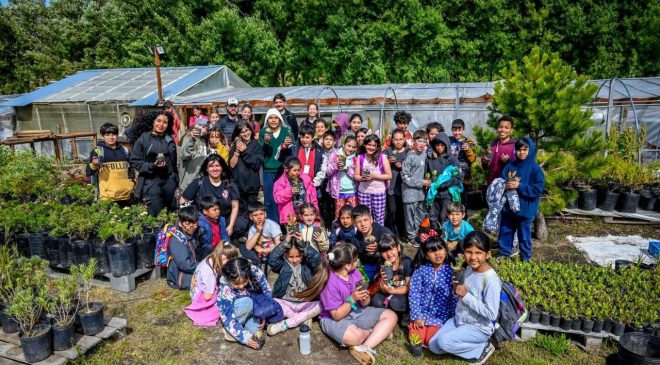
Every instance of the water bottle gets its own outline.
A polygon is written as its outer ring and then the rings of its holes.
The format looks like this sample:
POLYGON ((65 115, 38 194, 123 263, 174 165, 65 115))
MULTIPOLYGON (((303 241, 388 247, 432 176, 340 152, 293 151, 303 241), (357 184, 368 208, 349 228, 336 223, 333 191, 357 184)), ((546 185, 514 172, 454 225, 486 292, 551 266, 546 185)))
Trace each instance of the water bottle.
POLYGON ((300 327, 299 340, 300 351, 302 355, 307 355, 311 354, 311 337, 310 328, 306 324, 302 324, 300 327))

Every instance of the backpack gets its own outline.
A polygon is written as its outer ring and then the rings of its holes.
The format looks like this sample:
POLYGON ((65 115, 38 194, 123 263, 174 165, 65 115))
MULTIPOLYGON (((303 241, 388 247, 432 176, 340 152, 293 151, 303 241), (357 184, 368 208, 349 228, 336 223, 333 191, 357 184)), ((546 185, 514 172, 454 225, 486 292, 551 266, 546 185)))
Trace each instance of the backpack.
POLYGON ((171 259, 168 248, 169 248, 169 242, 172 236, 176 236, 185 246, 187 240, 183 234, 177 230, 175 226, 171 226, 167 223, 161 232, 158 233, 156 245, 155 249, 154 264, 161 267, 167 267, 171 259))
MULTIPOLYGON (((383 159, 383 153, 380 153, 378 158, 377 165, 381 174, 384 174, 383 159)), ((366 156, 365 154, 361 154, 357 157, 354 158, 358 160, 358 161, 360 168, 361 171, 365 171, 363 169, 363 164, 366 156)), ((386 190, 388 190, 387 189, 389 185, 389 181, 384 181, 386 190)))
MULTIPOLYGON (((497 320, 492 322, 495 326, 495 330, 492 336, 496 343, 508 340, 514 340, 516 337, 516 333, 523 323, 527 320, 528 312, 524 304, 522 297, 517 289, 510 283, 502 281, 502 288, 500 294, 500 302, 497 320)), ((483 289, 486 285, 486 277, 483 278, 483 289)))

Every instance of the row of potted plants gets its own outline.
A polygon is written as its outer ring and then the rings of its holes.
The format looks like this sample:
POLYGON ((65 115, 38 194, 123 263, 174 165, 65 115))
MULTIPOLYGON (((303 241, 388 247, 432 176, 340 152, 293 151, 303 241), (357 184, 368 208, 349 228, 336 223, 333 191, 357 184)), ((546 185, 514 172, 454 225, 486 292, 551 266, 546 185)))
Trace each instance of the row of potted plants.
POLYGON ((562 328, 590 332, 610 331, 618 336, 626 332, 634 331, 652 333, 660 335, 660 289, 660 269, 645 270, 633 265, 616 271, 608 268, 570 263, 544 262, 519 262, 512 260, 504 260, 496 264, 495 268, 502 280, 513 283, 523 296, 530 311, 530 321, 562 328))
POLYGON ((166 223, 176 218, 164 212, 157 217, 149 216, 144 206, 140 205, 122 208, 111 202, 94 202, 86 204, 65 204, 55 201, 38 201, 32 202, 0 201, 0 241, 15 245, 23 256, 38 256, 48 261, 50 266, 67 268, 73 264, 85 264, 91 257, 98 259, 97 273, 111 273, 116 276, 132 275, 136 268, 153 267, 153 257, 155 246, 155 232, 166 223))
POLYGON ((41 361, 49 357, 52 352, 69 349, 75 344, 75 333, 77 324, 84 335, 95 335, 104 329, 103 315, 103 303, 93 301, 91 297, 92 279, 95 273, 97 262, 93 258, 87 264, 71 266, 71 275, 54 280, 49 279, 45 271, 48 262, 38 257, 20 257, 16 249, 5 245, 0 247, 0 323, 5 333, 19 332, 21 348, 27 362, 32 363, 41 361))

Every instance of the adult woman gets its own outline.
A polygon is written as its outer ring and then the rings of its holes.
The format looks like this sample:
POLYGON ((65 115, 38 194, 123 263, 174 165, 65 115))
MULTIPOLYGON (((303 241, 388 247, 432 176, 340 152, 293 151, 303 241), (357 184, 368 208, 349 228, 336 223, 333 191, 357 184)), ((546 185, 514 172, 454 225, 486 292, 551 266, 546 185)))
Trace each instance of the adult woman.
POLYGON ((392 176, 391 168, 387 157, 381 153, 381 143, 379 138, 375 134, 370 134, 364 138, 364 153, 356 157, 354 161, 354 180, 358 182, 358 203, 369 207, 374 221, 383 226, 385 214, 387 185, 392 176))
POLYGON ((229 152, 229 164, 233 171, 234 178, 240 193, 240 211, 247 213, 247 207, 252 203, 257 201, 259 191, 261 186, 259 173, 264 161, 264 156, 262 147, 254 139, 254 132, 250 124, 244 121, 240 121, 235 130, 230 140, 235 141, 232 145, 229 152))
POLYGON ((129 162, 131 168, 139 172, 139 176, 136 188, 136 197, 141 198, 146 204, 150 215, 157 216, 163 208, 172 209, 174 194, 177 187, 178 178, 177 163, 177 152, 175 143, 172 137, 173 115, 162 111, 153 112, 141 112, 136 115, 129 141, 133 146, 129 162))
POLYGON ((180 149, 180 160, 179 171, 180 175, 179 186, 184 191, 192 180, 199 176, 200 167, 208 154, 207 149, 207 141, 209 129, 207 124, 199 123, 188 129, 181 140, 180 149))
POLYGON ((263 148, 264 159, 263 172, 263 181, 264 203, 266 205, 267 217, 275 222, 279 222, 278 207, 273 198, 273 186, 282 171, 282 164, 278 159, 281 145, 290 146, 293 142, 291 132, 288 128, 283 126, 284 120, 279 111, 274 108, 270 108, 266 115, 266 124, 259 134, 259 143, 263 148))
POLYGON ((247 228, 247 221, 243 218, 239 216, 239 192, 237 186, 231 180, 232 175, 229 167, 225 161, 217 154, 210 154, 202 164, 201 169, 202 177, 194 179, 183 193, 179 203, 182 204, 191 201, 195 202, 198 206, 201 199, 205 196, 211 196, 216 199, 220 207, 220 213, 228 223, 226 229, 227 233, 233 238, 237 237, 245 232, 247 228))
POLYGON ((310 103, 307 107, 307 112, 308 114, 306 118, 301 122, 300 129, 307 127, 314 129, 315 125, 315 123, 318 118, 319 111, 318 106, 316 103, 310 103))
MULTIPOLYGON (((242 106, 241 116, 243 121, 249 124, 253 132, 253 139, 258 140, 259 133, 260 129, 259 123, 253 118, 253 114, 252 106, 247 103, 242 106)), ((232 141, 236 138, 232 137, 232 141)), ((235 128, 235 132, 236 130, 239 128, 235 128)))

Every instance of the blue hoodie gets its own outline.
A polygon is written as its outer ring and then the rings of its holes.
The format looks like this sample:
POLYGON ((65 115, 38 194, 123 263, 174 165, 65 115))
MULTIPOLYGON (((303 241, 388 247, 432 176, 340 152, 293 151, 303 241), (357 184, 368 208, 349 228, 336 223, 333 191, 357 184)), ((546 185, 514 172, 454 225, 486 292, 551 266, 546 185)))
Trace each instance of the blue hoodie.
POLYGON ((529 220, 533 220, 536 215, 541 196, 544 190, 544 175, 542 170, 536 161, 536 148, 530 137, 524 137, 523 139, 529 146, 529 152, 527 158, 523 160, 516 159, 505 166, 500 177, 508 181, 508 173, 512 171, 516 172, 516 176, 520 177, 520 182, 517 190, 520 200, 520 211, 514 214, 506 203, 503 209, 503 213, 510 215, 514 215, 518 218, 529 220))

